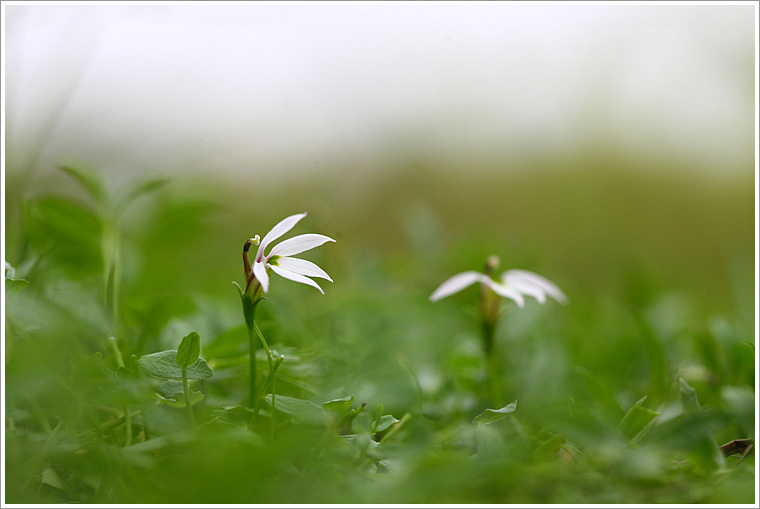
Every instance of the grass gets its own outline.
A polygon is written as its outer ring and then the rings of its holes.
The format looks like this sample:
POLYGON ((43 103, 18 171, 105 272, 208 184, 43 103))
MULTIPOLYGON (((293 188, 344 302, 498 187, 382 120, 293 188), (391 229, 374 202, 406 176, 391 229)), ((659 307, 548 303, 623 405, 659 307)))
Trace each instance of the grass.
MULTIPOLYGON (((434 169, 420 160, 359 181, 347 171, 281 183, 174 180, 114 185, 83 165, 51 177, 49 186, 22 186, 14 174, 6 194, 6 254, 17 280, 5 282, 5 491, 7 503, 472 503, 754 503, 754 452, 724 456, 719 445, 755 436, 754 195, 751 177, 710 182, 661 163, 642 173, 634 163, 609 158, 581 156, 569 161, 541 161, 517 171, 434 169), (271 407, 265 403, 253 428, 247 401, 247 334, 234 281, 242 282, 241 248, 246 238, 264 233, 282 217, 306 210, 310 213, 293 233, 320 232, 338 241, 303 255, 323 267, 336 282, 323 285, 326 294, 276 277, 256 320, 271 347, 286 358, 276 373, 277 398, 273 439, 270 435, 271 407), (489 254, 499 254, 503 267, 533 270, 556 282, 571 299, 568 305, 528 303, 523 310, 506 304, 495 335, 502 395, 517 403, 515 411, 488 425, 472 422, 491 405, 480 344, 475 287, 433 304, 426 300, 435 287, 453 273, 480 269, 489 254), (174 349, 192 330, 200 334, 200 355, 213 370, 213 377, 189 383, 204 398, 193 407, 196 426, 189 425, 182 390, 172 395, 136 363, 142 355, 174 349)), ((270 367, 260 348, 257 369, 262 383, 270 367)))

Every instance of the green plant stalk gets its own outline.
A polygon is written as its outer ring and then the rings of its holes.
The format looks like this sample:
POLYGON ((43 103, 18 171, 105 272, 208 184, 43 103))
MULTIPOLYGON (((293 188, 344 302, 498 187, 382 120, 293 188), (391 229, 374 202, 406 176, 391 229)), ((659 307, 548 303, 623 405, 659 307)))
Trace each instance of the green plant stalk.
POLYGON ((270 370, 264 383, 259 387, 256 401, 256 405, 249 424, 249 427, 254 427, 258 413, 264 398, 270 388, 273 387, 275 374, 282 362, 283 358, 284 357, 280 356, 276 358, 273 358, 274 362, 273 369, 270 370))
POLYGON ((492 320, 484 316, 482 324, 483 344, 486 361, 487 378, 493 404, 497 406, 494 407, 499 409, 502 405, 501 387, 499 381, 499 371, 498 360, 494 350, 494 339, 496 324, 496 320, 492 320))
MULTIPOLYGON (((269 367, 269 373, 268 382, 271 383, 272 393, 272 415, 270 421, 270 433, 271 439, 274 439, 274 427, 276 398, 275 387, 275 369, 271 351, 262 333, 254 321, 254 328, 265 350, 269 367)), ((260 401, 263 399, 265 391, 262 391, 260 398, 257 402, 258 406, 260 401)), ((254 411, 254 418, 257 414, 257 411, 254 411)))
MULTIPOLYGON (((486 359, 486 374, 492 401, 496 408, 500 408, 502 400, 500 383, 499 382, 500 374, 498 364, 498 359, 494 352, 495 342, 495 332, 501 305, 501 297, 492 290, 484 283, 482 282, 480 296, 481 327, 483 346, 486 359)), ((498 260, 490 256, 485 268, 485 273, 490 276, 493 272, 498 264, 498 260)))
MULTIPOLYGON (((125 447, 131 445, 132 437, 132 417, 130 408, 127 404, 125 407, 125 422, 126 430, 125 447)), ((114 351, 117 361, 118 366, 125 369, 125 366, 121 352, 119 347, 117 338, 110 335, 109 339, 114 351)))
POLYGON ((492 350, 486 359, 487 365, 487 375, 489 382, 492 401, 496 408, 501 408, 502 404, 502 400, 501 387, 499 381, 499 377, 498 360, 492 350))
POLYGON ((249 391, 248 406, 253 409, 256 404, 256 338, 254 330, 255 328, 255 313, 256 307, 261 298, 254 301, 251 297, 244 292, 237 283, 233 282, 239 292, 243 309, 244 319, 247 327, 249 348, 249 391))
POLYGON ((184 399, 187 411, 188 418, 192 426, 195 426, 195 422, 193 410, 190 398, 189 387, 187 376, 187 367, 181 367, 182 381, 183 387, 184 399))
MULTIPOLYGON (((101 207, 104 218, 104 230, 101 242, 101 246, 104 265, 103 264, 104 303, 110 318, 113 333, 116 333, 118 317, 118 297, 120 290, 120 266, 121 262, 120 251, 120 231, 115 217, 106 210, 107 206, 101 202, 101 207)), ((132 439, 132 417, 131 408, 127 405, 125 409, 125 446, 131 445, 132 439)), ((110 338, 117 360, 118 366, 124 368, 126 367, 115 335, 110 338)))
POLYGON ((257 351, 256 343, 256 339, 253 328, 249 326, 248 329, 249 355, 249 407, 253 409, 256 405, 256 349, 257 351))

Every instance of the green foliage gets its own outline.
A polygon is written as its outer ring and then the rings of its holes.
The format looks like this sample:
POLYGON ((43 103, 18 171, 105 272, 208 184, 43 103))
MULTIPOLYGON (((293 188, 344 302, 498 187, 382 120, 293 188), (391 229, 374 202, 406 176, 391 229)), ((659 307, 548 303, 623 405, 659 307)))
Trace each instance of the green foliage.
POLYGON ((513 402, 499 409, 487 409, 473 419, 473 423, 478 424, 488 424, 499 421, 516 410, 517 402, 513 400, 513 402))
POLYGON ((719 445, 755 437, 754 253, 752 193, 744 183, 702 186, 663 169, 660 175, 610 176, 608 165, 592 160, 566 163, 602 169, 548 177, 539 171, 482 179, 418 170, 379 177, 370 191, 308 180, 279 189, 257 181, 255 186, 146 179, 116 186, 91 169, 67 166, 58 175, 77 189, 51 187, 24 197, 8 191, 9 218, 5 288, 5 482, 7 503, 52 504, 580 504, 754 503, 755 449, 724 454, 719 445), (262 350, 256 359, 263 403, 256 413, 247 404, 247 335, 244 315, 229 282, 242 279, 241 242, 289 213, 308 209, 314 230, 338 239, 329 255, 316 250, 307 254, 334 278, 325 295, 275 276, 266 300, 242 303, 277 353, 272 365, 262 350), (494 337, 501 393, 511 404, 492 410, 478 328, 476 288, 432 304, 426 299, 438 283, 456 272, 479 268, 491 253, 500 255, 505 266, 534 270, 557 282, 571 300, 567 307, 528 300, 524 309, 504 305, 494 337), (193 384, 183 399, 182 367, 193 384), (188 426, 187 400, 197 426, 188 426), (266 384, 277 381, 275 402, 266 384))
POLYGON ((5 278, 4 276, 5 294, 6 298, 12 298, 19 294, 28 284, 28 281, 24 279, 16 278, 14 267, 7 262, 5 262, 5 278))
MULTIPOLYGON (((178 356, 179 354, 177 350, 169 350, 141 356, 138 360, 138 364, 149 374, 160 378, 173 379, 182 379, 182 369, 178 364, 178 356)), ((213 371, 208 365, 204 359, 198 358, 195 362, 187 367, 187 375, 188 379, 206 379, 213 376, 213 371)), ((184 360, 188 359, 189 355, 185 353, 184 360)))
POLYGON ((177 350, 176 363, 181 368, 186 368, 199 361, 200 353, 200 335, 196 332, 191 332, 190 334, 184 337, 177 350))

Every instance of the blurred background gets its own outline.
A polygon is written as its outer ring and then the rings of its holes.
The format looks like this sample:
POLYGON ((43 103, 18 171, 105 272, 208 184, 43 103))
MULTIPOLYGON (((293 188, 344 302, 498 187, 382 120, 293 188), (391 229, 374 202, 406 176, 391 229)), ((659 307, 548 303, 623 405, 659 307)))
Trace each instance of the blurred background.
MULTIPOLYGON (((18 279, 6 284, 6 399, 19 440, 11 441, 17 501, 283 502, 474 502, 719 502, 752 500, 753 479, 715 477, 709 497, 700 476, 686 498, 674 463, 692 453, 710 473, 717 444, 753 436, 755 408, 757 4, 389 3, 4 4, 4 251, 18 279), (247 469, 208 460, 219 450, 266 471, 266 460, 242 447, 237 435, 208 436, 183 484, 177 482, 182 455, 152 466, 88 445, 89 457, 46 449, 60 422, 75 436, 105 421, 98 406, 123 407, 116 356, 105 338, 115 335, 128 368, 141 355, 173 348, 190 330, 200 332, 203 355, 216 372, 197 411, 202 422, 245 399, 246 335, 232 281, 242 282, 241 245, 288 215, 310 213, 289 235, 316 231, 338 240, 304 254, 331 275, 324 294, 278 277, 256 318, 271 345, 288 358, 278 375, 278 393, 319 403, 349 395, 397 416, 414 413, 412 428, 403 439, 407 475, 366 483, 351 462, 341 471, 353 487, 342 492, 318 477, 334 470, 317 467, 314 484, 295 489, 290 474, 258 494, 247 469), (491 253, 501 257, 502 267, 532 270, 554 281, 569 297, 569 304, 505 306, 496 339, 504 396, 520 402, 517 415, 537 444, 555 432, 583 451, 590 475, 581 483, 577 468, 545 469, 529 447, 502 471, 460 462, 436 464, 462 444, 475 443, 473 418, 485 408, 476 287, 432 304, 427 298, 442 281, 459 271, 480 270, 491 253), (625 412, 641 400, 671 425, 642 457, 637 447, 620 446, 619 426, 625 412), (682 378, 704 406, 721 414, 706 442, 697 440, 673 416, 681 412, 682 378), (64 495, 45 464, 61 464, 78 484, 64 495)), ((155 435, 169 437, 185 422, 169 410, 152 423, 155 435)), ((311 448, 310 436, 286 446, 294 458, 311 448)), ((498 427, 519 447, 525 438, 498 427)), ((124 431, 103 439, 120 445, 124 431)))
POLYGON ((118 188, 131 178, 172 177, 172 189, 216 204, 215 233, 231 253, 253 233, 263 234, 277 219, 301 210, 310 210, 312 224, 347 244, 376 253, 431 249, 456 241, 474 241, 483 261, 490 250, 529 249, 523 260, 500 251, 508 266, 519 263, 555 264, 584 285, 610 286, 605 270, 618 280, 622 263, 657 267, 674 280, 689 280, 719 303, 727 302, 727 281, 736 277, 737 260, 752 256, 755 149, 755 5, 552 5, 497 3, 481 4, 347 4, 5 5, 5 153, 8 260, 21 256, 14 250, 25 200, 52 190, 77 193, 76 185, 54 166, 86 164, 118 188))
POLYGON ((275 178, 284 172, 326 173, 340 163, 363 175, 392 164, 409 152, 466 167, 497 161, 501 171, 517 171, 521 157, 566 157, 586 148, 611 147, 629 155, 646 155, 679 162, 693 171, 733 172, 753 166, 754 127, 754 7, 750 5, 558 5, 495 3, 479 4, 268 4, 255 2, 226 5, 10 5, 5 8, 5 48, 8 169, 45 171, 66 158, 80 158, 105 171, 141 172, 151 169, 275 178))

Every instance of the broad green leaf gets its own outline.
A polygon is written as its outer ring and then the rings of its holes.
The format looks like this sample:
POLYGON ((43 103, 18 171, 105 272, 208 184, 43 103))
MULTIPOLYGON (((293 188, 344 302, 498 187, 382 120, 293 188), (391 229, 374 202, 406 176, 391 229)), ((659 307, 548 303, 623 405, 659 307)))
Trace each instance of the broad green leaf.
POLYGON ((473 423, 482 424, 488 424, 499 421, 504 418, 509 414, 514 412, 516 409, 517 401, 514 401, 502 408, 496 410, 492 409, 487 409, 473 420, 473 423))
POLYGON ((379 418, 375 427, 373 431, 376 432, 381 432, 385 430, 396 423, 400 421, 391 415, 384 415, 379 418))
POLYGON ((643 407, 643 402, 648 398, 645 396, 635 403, 626 413, 620 422, 619 428, 622 433, 628 440, 632 440, 638 434, 654 419, 659 415, 659 413, 643 407))
MULTIPOLYGON (((138 364, 150 374, 159 378, 174 379, 181 379, 182 375, 181 368, 176 364, 177 350, 168 350, 143 356, 138 359, 138 364)), ((213 376, 213 372, 204 359, 199 358, 195 363, 187 367, 187 379, 206 379, 213 376)))
POLYGON ((683 378, 679 378, 680 389, 682 406, 685 413, 693 413, 701 410, 697 395, 696 390, 687 383, 683 378))
POLYGON ((350 409, 352 404, 354 400, 354 396, 347 396, 347 397, 336 399, 323 403, 322 406, 324 409, 339 416, 343 415, 350 409))
POLYGON ((252 409, 238 405, 234 406, 226 406, 222 409, 216 409, 211 412, 219 421, 236 426, 240 428, 246 429, 253 413, 252 409))
MULTIPOLYGON (((175 408, 185 408, 184 396, 176 395, 175 398, 165 398, 159 394, 158 396, 160 401, 168 406, 175 408)), ((200 392, 189 390, 190 402, 191 406, 193 406, 204 399, 204 393, 200 392)))
MULTIPOLYGON (((292 397, 277 395, 275 403, 276 411, 291 415, 297 421, 305 423, 323 423, 326 418, 325 410, 313 402, 292 397)), ((272 404, 272 395, 268 393, 265 397, 265 401, 271 408, 272 404)))
POLYGON ((200 338, 198 333, 194 331, 184 337, 178 348, 176 358, 176 364, 180 367, 187 367, 198 361, 200 354, 200 338))
POLYGON ((165 379, 167 380, 162 380, 157 384, 156 389, 159 395, 165 398, 170 399, 174 399, 179 395, 183 395, 183 386, 181 381, 171 380, 165 379))
POLYGON ((71 176, 83 186, 97 203, 102 205, 104 202, 105 194, 103 185, 98 175, 93 171, 82 168, 76 168, 72 166, 58 166, 57 168, 71 176))

